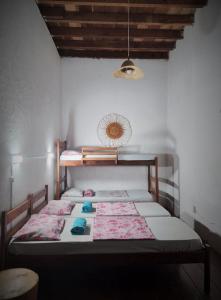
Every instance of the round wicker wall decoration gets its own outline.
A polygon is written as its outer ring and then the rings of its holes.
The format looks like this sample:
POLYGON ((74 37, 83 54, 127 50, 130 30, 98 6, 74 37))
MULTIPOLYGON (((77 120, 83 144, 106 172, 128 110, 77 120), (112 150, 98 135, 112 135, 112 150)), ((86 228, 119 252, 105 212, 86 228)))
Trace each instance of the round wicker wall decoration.
POLYGON ((104 146, 112 146, 114 147, 126 145, 129 140, 131 136, 132 132, 132 130, 129 122, 126 118, 121 115, 115 113, 111 113, 103 117, 99 123, 97 129, 98 137, 101 142, 104 146))
POLYGON ((111 122, 113 123, 108 124, 106 128, 106 132, 107 136, 111 139, 117 139, 121 138, 124 133, 124 129, 120 123, 116 122, 111 122))

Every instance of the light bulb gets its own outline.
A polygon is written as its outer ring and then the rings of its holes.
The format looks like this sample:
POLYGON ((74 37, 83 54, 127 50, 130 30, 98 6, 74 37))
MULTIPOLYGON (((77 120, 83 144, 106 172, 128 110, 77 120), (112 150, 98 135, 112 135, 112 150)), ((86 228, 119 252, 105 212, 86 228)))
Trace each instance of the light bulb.
POLYGON ((126 74, 130 75, 131 74, 133 73, 133 69, 129 68, 126 70, 126 74))

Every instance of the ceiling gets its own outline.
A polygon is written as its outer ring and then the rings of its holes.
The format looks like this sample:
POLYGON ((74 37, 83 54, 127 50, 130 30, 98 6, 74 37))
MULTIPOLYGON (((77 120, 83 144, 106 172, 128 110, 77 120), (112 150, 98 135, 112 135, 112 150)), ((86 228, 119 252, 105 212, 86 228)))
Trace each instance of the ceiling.
MULTIPOLYGON (((126 58, 128 47, 128 0, 68 0, 64 1, 58 0, 36 0, 41 13, 46 23, 60 55, 61 56, 96 58, 126 58)), ((129 0, 130 35, 130 57, 142 59, 169 59, 169 52, 175 49, 177 42, 183 38, 184 27, 194 24, 194 16, 196 9, 203 7, 207 4, 207 0, 129 0)))

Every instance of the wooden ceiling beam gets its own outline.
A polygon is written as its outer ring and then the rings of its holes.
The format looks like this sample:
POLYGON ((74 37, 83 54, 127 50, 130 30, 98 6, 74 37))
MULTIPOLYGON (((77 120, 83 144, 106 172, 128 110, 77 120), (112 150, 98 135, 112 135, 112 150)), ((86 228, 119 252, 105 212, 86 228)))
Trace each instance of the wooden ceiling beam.
MULTIPOLYGON (((117 39, 115 38, 124 39, 128 39, 128 34, 127 29, 115 28, 116 29, 108 28, 85 28, 65 27, 53 26, 49 25, 49 31, 53 37, 78 38, 90 38, 117 39)), ((130 28, 130 38, 139 38, 144 40, 147 39, 157 39, 175 40, 183 38, 183 30, 178 30, 144 29, 134 29, 130 28)))
MULTIPOLYGON (((204 6, 207 4, 208 0, 130 0, 130 7, 149 8, 168 8, 168 6, 172 7, 189 8, 199 8, 204 6)), ((93 0, 89 1, 83 0, 36 0, 36 2, 40 4, 58 5, 73 4, 79 6, 103 6, 109 7, 113 6, 118 7, 128 7, 128 0, 93 0)))
MULTIPOLYGON (((87 47, 67 46, 63 46, 61 47, 57 47, 57 49, 71 50, 88 51, 100 51, 98 52, 104 51, 108 51, 117 52, 122 51, 126 52, 127 50, 127 48, 126 47, 122 48, 106 47, 93 47, 89 46, 87 47)), ((139 52, 167 52, 171 50, 166 48, 150 47, 152 48, 132 48, 130 49, 130 53, 132 52, 134 53, 139 52)))
MULTIPOLYGON (((72 22, 84 24, 116 24, 127 25, 128 21, 127 20, 127 14, 123 14, 121 13, 117 14, 113 13, 86 13, 65 11, 62 7, 54 7, 40 6, 40 9, 42 16, 46 19, 46 23, 51 21, 55 22, 72 22)), ((151 24, 167 24, 176 25, 174 24, 181 25, 189 25, 193 24, 194 20, 194 14, 182 15, 160 14, 153 14, 147 13, 137 14, 131 14, 130 21, 130 25, 151 24)))
MULTIPOLYGON (((104 58, 117 59, 115 58, 126 59, 127 57, 127 51, 115 51, 117 52, 109 51, 94 51, 90 50, 90 51, 77 50, 65 49, 58 49, 60 56, 64 57, 72 57, 93 58, 104 58)), ((130 58, 133 59, 164 59, 168 60, 169 58, 169 52, 131 52, 130 54, 130 58)))
MULTIPOLYGON (((111 41, 89 41, 91 42, 85 41, 66 40, 60 39, 54 39, 55 45, 59 48, 83 49, 96 50, 110 50, 115 51, 119 50, 126 51, 128 47, 127 42, 128 41, 119 41, 115 42, 111 41)), ((131 40, 130 45, 130 50, 133 51, 146 51, 150 50, 155 51, 168 51, 174 49, 176 44, 175 42, 141 42, 143 43, 137 42, 132 42, 131 40)))

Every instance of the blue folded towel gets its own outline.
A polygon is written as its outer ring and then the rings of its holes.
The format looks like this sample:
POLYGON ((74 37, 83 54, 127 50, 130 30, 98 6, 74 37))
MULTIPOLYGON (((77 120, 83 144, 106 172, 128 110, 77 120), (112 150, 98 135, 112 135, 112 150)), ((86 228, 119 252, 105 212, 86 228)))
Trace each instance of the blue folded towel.
POLYGON ((71 233, 74 234, 80 234, 78 235, 84 234, 84 233, 86 226, 86 219, 82 218, 76 218, 71 228, 71 233))
POLYGON ((82 206, 82 213, 88 213, 93 212, 92 202, 90 201, 84 201, 83 205, 82 206))

